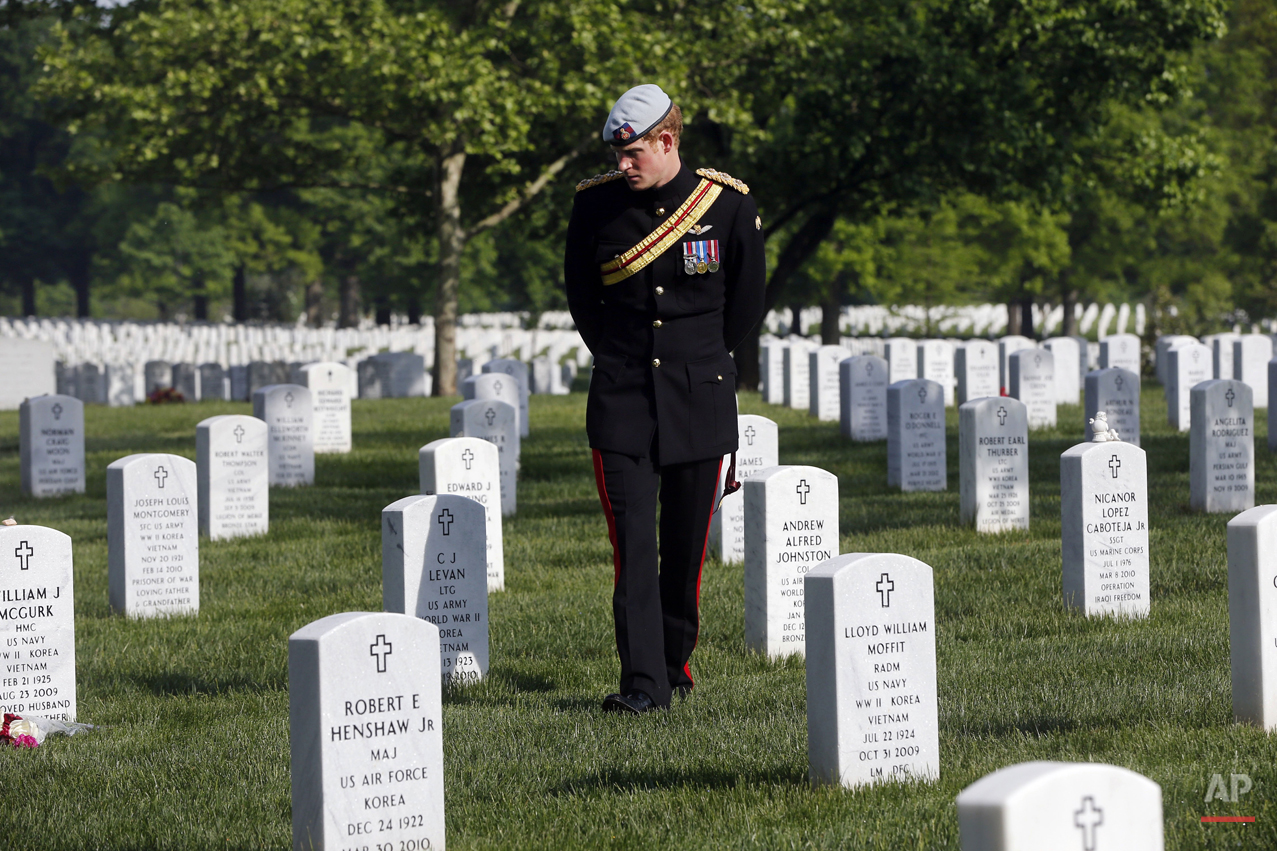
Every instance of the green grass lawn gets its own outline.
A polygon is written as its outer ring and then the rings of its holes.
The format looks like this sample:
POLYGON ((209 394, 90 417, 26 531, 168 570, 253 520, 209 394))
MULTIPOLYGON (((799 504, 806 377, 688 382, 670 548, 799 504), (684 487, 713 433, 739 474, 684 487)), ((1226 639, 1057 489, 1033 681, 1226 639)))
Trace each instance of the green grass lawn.
MULTIPOLYGON (((1058 455, 1083 437, 1081 407, 1060 407, 1061 428, 1031 436, 1032 531, 984 537, 959 526, 956 412, 948 420, 949 492, 904 495, 886 489, 886 444, 854 445, 838 437, 838 426, 741 396, 742 410, 779 421, 781 461, 827 468, 840 476, 841 552, 882 551, 913 555, 935 568, 941 767, 939 782, 847 790, 808 785, 803 660, 770 661, 744 648, 742 568, 706 562, 695 695, 668 712, 639 717, 604 716, 598 706, 618 677, 610 611, 611 557, 584 434, 584 396, 534 397, 519 486, 519 514, 505 523, 506 591, 491 595, 491 667, 487 681, 444 695, 447 832, 450 848, 791 848, 958 849, 955 795, 987 772, 1024 760, 1092 760, 1126 766, 1162 784, 1168 849, 1277 848, 1277 743, 1262 731, 1231 722, 1225 526, 1230 516, 1190 513, 1188 439, 1166 427, 1161 390, 1150 382, 1143 397, 1143 446, 1150 455, 1152 616, 1137 622, 1085 618, 1062 610, 1058 455), (1215 774, 1249 774, 1255 787, 1237 803, 1203 802, 1215 774), (1254 815, 1253 825, 1200 824, 1202 815, 1254 815)), ((334 612, 380 610, 380 509, 417 489, 417 449, 448 432, 449 398, 355 402, 353 454, 317 457, 316 487, 272 492, 271 532, 263 538, 201 544, 201 612, 196 616, 133 622, 111 614, 107 602, 105 467, 132 452, 166 451, 194 458, 196 422, 219 413, 250 413, 248 404, 213 403, 122 409, 86 408, 89 477, 86 496, 36 501, 20 497, 17 413, 0 412, 0 515, 61 529, 75 540, 79 720, 100 726, 85 737, 53 739, 37 750, 0 752, 1 849, 286 848, 291 843, 286 638, 299 627, 334 612)), ((1257 428, 1257 504, 1277 502, 1277 472, 1262 419, 1257 428)))

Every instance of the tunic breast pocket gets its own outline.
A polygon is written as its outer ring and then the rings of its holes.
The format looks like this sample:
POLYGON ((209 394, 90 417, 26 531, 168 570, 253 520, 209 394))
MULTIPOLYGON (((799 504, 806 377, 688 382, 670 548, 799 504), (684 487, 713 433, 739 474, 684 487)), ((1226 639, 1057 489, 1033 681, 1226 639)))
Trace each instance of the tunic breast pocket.
POLYGON ((679 279, 675 287, 676 302, 681 310, 688 312, 706 312, 723 306, 724 298, 724 272, 720 269, 713 272, 708 271, 686 274, 685 262, 679 274, 679 279))
POLYGON ((735 435, 737 411, 736 407, 735 388, 736 366, 730 355, 723 355, 687 364, 690 395, 689 410, 692 442, 695 449, 710 449, 730 441, 735 435))

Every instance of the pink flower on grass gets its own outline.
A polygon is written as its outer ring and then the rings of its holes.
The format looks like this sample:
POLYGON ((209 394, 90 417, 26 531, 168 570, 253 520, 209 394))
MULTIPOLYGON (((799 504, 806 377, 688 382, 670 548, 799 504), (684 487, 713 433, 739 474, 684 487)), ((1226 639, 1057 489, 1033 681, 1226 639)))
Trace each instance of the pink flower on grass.
POLYGON ((19 748, 26 748, 33 749, 37 747, 38 743, 34 737, 30 735, 21 734, 13 738, 13 746, 19 748))

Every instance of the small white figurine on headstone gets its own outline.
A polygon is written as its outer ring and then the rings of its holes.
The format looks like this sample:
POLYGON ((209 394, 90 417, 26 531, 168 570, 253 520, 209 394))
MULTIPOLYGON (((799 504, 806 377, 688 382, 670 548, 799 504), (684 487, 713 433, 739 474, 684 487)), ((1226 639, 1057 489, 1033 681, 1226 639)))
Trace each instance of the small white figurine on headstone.
POLYGON ((1098 411, 1095 417, 1088 421, 1093 433, 1092 442, 1098 443, 1112 441, 1120 441, 1117 431, 1109 427, 1106 412, 1102 411, 1098 411))

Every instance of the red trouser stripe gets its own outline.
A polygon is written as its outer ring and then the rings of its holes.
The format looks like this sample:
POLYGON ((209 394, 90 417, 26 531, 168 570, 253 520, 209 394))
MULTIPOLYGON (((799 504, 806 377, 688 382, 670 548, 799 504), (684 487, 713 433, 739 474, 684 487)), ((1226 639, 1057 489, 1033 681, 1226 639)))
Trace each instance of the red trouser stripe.
MULTIPOLYGON (((619 581, 621 562, 617 539, 615 519, 606 488, 600 450, 593 450, 593 463, 598 491, 607 522, 609 539, 613 549, 614 571, 614 587, 619 581)), ((698 601, 699 599, 699 583, 698 585, 698 601)))
MULTIPOLYGON (((699 628, 699 611, 703 566, 707 550, 708 538, 712 524, 714 509, 717 505, 718 493, 718 484, 722 469, 722 462, 720 458, 715 478, 715 490, 712 495, 710 516, 706 527, 701 559, 698 568, 696 600, 698 625, 699 628)), ((694 680, 690 674, 690 663, 685 663, 684 672, 694 686, 694 680)), ((693 653, 699 641, 699 629, 698 627, 697 639, 693 646, 693 653)))

